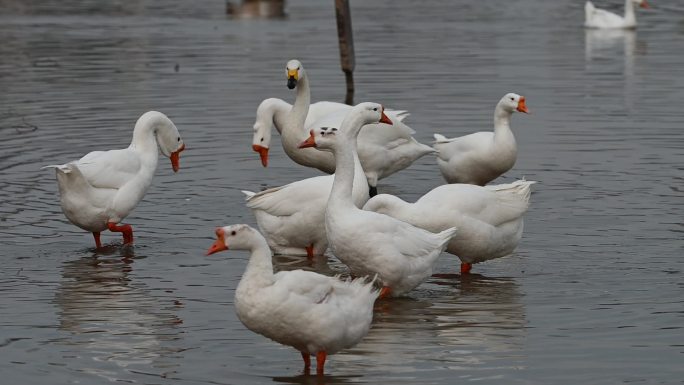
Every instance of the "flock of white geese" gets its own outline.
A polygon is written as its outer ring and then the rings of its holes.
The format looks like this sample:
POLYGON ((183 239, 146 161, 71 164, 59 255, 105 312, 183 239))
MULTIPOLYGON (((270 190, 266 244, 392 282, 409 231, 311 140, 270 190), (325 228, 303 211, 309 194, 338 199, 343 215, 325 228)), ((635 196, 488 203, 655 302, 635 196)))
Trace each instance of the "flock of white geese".
MULTIPOLYGON (((411 135, 415 132, 403 122, 408 115, 407 111, 385 109, 381 104, 363 103, 353 106, 332 102, 310 103, 309 79, 300 61, 290 60, 286 68, 288 88, 297 90, 294 105, 275 98, 266 99, 258 106, 252 145, 266 167, 273 126, 279 132, 285 153, 297 163, 329 173, 259 192, 243 191, 260 231, 242 223, 216 229, 217 239, 206 254, 232 249, 251 251, 249 262, 235 293, 235 308, 242 323, 253 331, 300 351, 307 373, 311 368, 311 355, 316 357, 316 372, 322 375, 327 355, 354 346, 369 332, 375 299, 404 295, 431 277, 434 265, 443 250, 455 255, 461 260, 461 274, 468 274, 473 264, 509 255, 519 243, 523 229, 523 215, 528 209, 531 181, 519 180, 508 184, 486 185, 513 167, 517 156, 516 142, 509 123, 514 112, 528 113, 525 97, 509 92, 495 106, 493 130, 452 138, 437 134, 432 147, 417 142, 411 135), (377 194, 377 181, 410 166, 416 159, 429 154, 436 154, 439 170, 448 184, 436 187, 412 204, 389 194, 377 194), (351 278, 344 280, 304 270, 273 272, 272 253, 314 257, 328 250, 349 268, 351 278)), ((69 221, 94 235, 96 247, 101 248, 100 233, 105 230, 123 233, 123 244, 133 244, 132 226, 121 223, 143 198, 156 170, 159 151, 170 159, 174 172, 179 170, 180 154, 186 147, 174 123, 161 112, 151 111, 142 115, 135 124, 131 145, 124 149, 91 152, 78 160, 64 164, 45 166, 56 170, 62 210, 69 221)), ((610 21, 612 28, 629 28, 633 25, 633 4, 645 4, 645 0, 626 0, 624 23, 587 3, 586 26, 600 28, 610 21)))

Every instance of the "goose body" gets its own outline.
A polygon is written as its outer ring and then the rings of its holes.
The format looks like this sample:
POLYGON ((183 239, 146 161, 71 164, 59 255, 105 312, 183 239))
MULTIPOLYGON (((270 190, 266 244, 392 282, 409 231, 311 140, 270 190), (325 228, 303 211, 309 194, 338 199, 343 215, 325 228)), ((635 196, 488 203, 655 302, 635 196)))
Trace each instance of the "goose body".
MULTIPOLYGON (((321 255, 326 251, 328 244, 325 228, 325 212, 327 203, 333 183, 334 175, 325 175, 302 180, 256 193, 248 191, 243 191, 247 198, 246 204, 254 213, 259 229, 264 235, 269 245, 275 254, 304 255, 311 257, 315 255, 321 255)), ((355 164, 355 174, 352 193, 354 204, 360 208, 368 199, 368 184, 358 160, 355 164)))
POLYGON ((634 7, 635 4, 643 8, 648 8, 648 4, 646 0, 625 0, 624 11, 624 15, 622 16, 616 14, 605 10, 596 8, 590 0, 585 3, 585 22, 584 26, 587 28, 602 29, 633 29, 637 27, 636 14, 634 7))
POLYGON ((473 184, 483 186, 512 168, 517 158, 517 147, 515 138, 510 128, 510 119, 513 112, 528 112, 525 102, 525 98, 517 94, 509 93, 500 100, 495 109, 493 132, 479 132, 459 137, 449 139, 439 134, 434 135, 436 141, 433 146, 438 152, 437 161, 441 174, 448 183, 458 183, 473 184))
POLYGON ((217 240, 209 250, 209 254, 228 249, 249 250, 251 254, 247 267, 235 291, 235 310, 240 320, 247 328, 272 340, 299 350, 305 362, 305 370, 309 370, 311 354, 317 357, 317 372, 322 375, 326 356, 356 345, 369 331, 373 316, 373 305, 378 295, 372 283, 366 283, 361 279, 343 281, 335 277, 329 277, 314 272, 298 270, 273 273, 272 256, 266 241, 257 231, 246 225, 233 225, 217 229, 217 240))
POLYGON ((157 166, 159 149, 165 155, 170 157, 174 171, 179 169, 179 154, 185 147, 176 126, 163 114, 153 110, 142 115, 135 125, 132 142, 128 148, 108 151, 96 151, 89 153, 78 160, 59 165, 51 165, 43 168, 54 168, 56 172, 60 195, 61 208, 68 220, 75 225, 94 234, 97 248, 101 246, 99 233, 107 229, 124 233, 124 243, 132 243, 132 230, 130 225, 117 226, 138 204, 150 186, 157 166))
POLYGON ((363 103, 356 106, 346 117, 339 131, 334 133, 313 131, 309 139, 300 145, 333 151, 336 161, 336 173, 325 216, 325 225, 329 243, 333 254, 349 267, 354 276, 377 275, 383 286, 382 296, 392 295, 399 296, 408 292, 430 277, 435 262, 451 238, 455 235, 456 229, 451 228, 436 234, 419 228, 386 215, 361 210, 354 205, 351 198, 352 184, 356 154, 355 139, 362 125, 387 119, 382 112, 382 106, 372 103, 363 103))
POLYGON ((536 182, 520 180, 510 184, 492 185, 484 187, 466 184, 450 184, 439 186, 428 192, 414 203, 408 203, 395 196, 384 194, 377 195, 367 202, 362 209, 388 215, 431 232, 438 232, 453 227, 458 228, 458 234, 449 241, 446 251, 459 257, 462 262, 462 270, 469 270, 470 265, 510 254, 517 246, 522 236, 523 228, 523 217, 529 206, 530 186, 536 182))
MULTIPOLYGON (((277 102, 270 102, 280 107, 266 108, 257 111, 257 120, 253 145, 255 152, 270 145, 270 128, 273 124, 280 133, 284 152, 296 163, 317 169, 330 174, 335 171, 335 162, 332 154, 311 149, 300 149, 296 146, 308 137, 311 129, 330 127, 339 127, 351 107, 329 102, 316 108, 315 114, 309 114, 310 102, 310 91, 307 77, 303 67, 299 61, 291 60, 288 64, 288 85, 297 89, 296 99, 291 109, 283 110, 284 104, 277 102)), ((401 121, 408 115, 405 111, 393 111, 387 110, 387 114, 395 124, 391 126, 377 123, 364 127, 358 138, 358 154, 369 184, 373 188, 377 185, 377 181, 407 167, 417 159, 427 154, 434 153, 433 149, 416 141, 412 136, 415 132, 401 121)))

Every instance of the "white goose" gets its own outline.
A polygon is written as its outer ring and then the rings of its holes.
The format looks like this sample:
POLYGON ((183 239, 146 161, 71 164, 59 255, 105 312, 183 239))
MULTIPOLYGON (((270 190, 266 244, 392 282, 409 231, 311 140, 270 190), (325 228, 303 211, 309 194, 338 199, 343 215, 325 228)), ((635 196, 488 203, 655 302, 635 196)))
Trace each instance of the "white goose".
POLYGON ((354 165, 356 154, 356 137, 365 121, 385 119, 381 105, 373 103, 361 103, 353 108, 344 120, 341 129, 335 132, 325 131, 316 131, 299 146, 333 151, 336 161, 336 170, 334 181, 325 216, 325 225, 329 243, 334 255, 349 267, 353 275, 358 276, 377 274, 383 285, 381 297, 399 296, 408 292, 430 277, 434 263, 457 231, 454 227, 436 234, 432 233, 386 215, 360 210, 352 200, 352 183, 354 176, 354 165))
POLYGON ((424 195, 414 203, 408 203, 393 195, 381 194, 370 199, 362 209, 388 215, 429 231, 436 232, 453 227, 458 228, 458 233, 448 244, 446 251, 459 257, 461 261, 461 273, 469 273, 473 264, 508 255, 516 248, 522 236, 523 228, 523 216, 529 207, 530 186, 536 182, 520 180, 513 183, 481 187, 468 184, 448 184, 437 187, 424 195))
MULTIPOLYGON (((333 184, 333 174, 305 179, 256 193, 243 190, 247 198, 247 205, 255 215, 258 226, 275 254, 298 255, 307 255, 310 259, 315 255, 321 255, 326 251, 328 244, 325 228, 325 212, 327 203, 333 184)), ((361 165, 357 159, 354 166, 355 170, 352 194, 352 199, 356 207, 361 207, 368 199, 369 187, 361 165)), ((338 128, 321 128, 320 131, 332 131, 338 128)))
POLYGON ((379 293, 373 289, 373 283, 364 283, 362 279, 342 281, 335 277, 329 277, 314 272, 298 270, 273 273, 272 256, 265 240, 257 231, 247 225, 241 224, 216 229, 217 241, 208 249, 207 255, 231 248, 238 250, 247 250, 251 252, 249 262, 235 292, 235 306, 238 317, 247 328, 279 343, 293 347, 301 353, 307 374, 310 367, 310 356, 315 354, 317 362, 317 374, 322 375, 327 356, 357 344, 369 331, 373 316, 373 305, 379 293))
MULTIPOLYGON (((309 130, 321 127, 339 127, 350 107, 342 107, 329 105, 318 110, 316 116, 325 109, 329 111, 338 108, 334 113, 324 114, 307 126, 307 120, 310 101, 310 92, 307 75, 301 63, 296 60, 291 60, 287 64, 288 88, 297 88, 296 100, 291 109, 283 113, 284 104, 276 103, 280 106, 269 110, 276 111, 276 115, 263 114, 261 118, 257 118, 257 131, 261 132, 272 124, 279 129, 284 150, 293 161, 304 166, 316 168, 327 173, 333 173, 335 169, 335 162, 332 154, 311 149, 300 150, 296 146, 308 137, 309 130)), ((411 136, 416 132, 401 122, 407 115, 405 111, 388 111, 388 115, 393 119, 394 125, 374 124, 363 128, 358 140, 359 156, 371 190, 371 195, 375 196, 377 181, 407 167, 417 159, 427 154, 436 152, 431 148, 418 142, 411 136)), ((269 144, 270 132, 267 137, 257 137, 255 132, 253 147, 256 142, 269 144)), ((254 148, 263 157, 261 149, 254 148)))
POLYGON ((637 27, 636 16, 634 5, 636 4, 643 8, 649 8, 649 5, 646 0, 625 0, 624 12, 624 16, 620 16, 614 13, 601 9, 596 8, 591 1, 587 1, 585 5, 585 22, 584 26, 587 28, 604 29, 634 29, 637 27))
POLYGON ((150 111, 142 115, 136 123, 131 144, 127 149, 90 152, 79 160, 60 165, 51 165, 42 168, 55 168, 59 187, 61 207, 68 220, 75 225, 93 234, 97 248, 101 248, 100 233, 106 229, 123 234, 124 244, 131 244, 133 239, 132 227, 128 224, 118 225, 137 205, 151 184, 157 166, 159 150, 170 159, 175 173, 179 168, 179 155, 185 146, 176 127, 170 119, 160 112, 150 111))
POLYGON ((448 183, 463 183, 483 186, 512 168, 517 158, 517 148, 515 138, 510 128, 510 122, 511 116, 515 111, 528 113, 524 97, 513 93, 508 93, 497 104, 494 115, 494 132, 479 132, 459 137, 449 139, 439 134, 434 135, 436 142, 433 146, 439 152, 437 161, 441 174, 448 183))
MULTIPOLYGON (((268 167, 268 154, 270 147, 272 127, 275 127, 279 134, 282 132, 283 122, 288 113, 292 109, 292 105, 279 98, 269 98, 262 101, 257 108, 256 116, 256 120, 253 126, 254 131, 252 149, 259 154, 263 167, 268 167)), ((310 105, 308 113, 306 117, 304 125, 307 129, 311 129, 312 124, 319 119, 328 114, 340 111, 348 111, 352 107, 343 103, 324 101, 320 101, 310 105)), ((398 111, 402 113, 405 111, 398 111)))

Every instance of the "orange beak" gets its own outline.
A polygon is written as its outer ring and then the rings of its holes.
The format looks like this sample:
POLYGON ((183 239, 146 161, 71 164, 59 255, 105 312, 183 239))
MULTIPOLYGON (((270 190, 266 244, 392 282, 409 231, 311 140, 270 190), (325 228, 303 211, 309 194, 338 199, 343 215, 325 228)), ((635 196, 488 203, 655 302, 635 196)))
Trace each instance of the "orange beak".
POLYGON ((521 95, 519 102, 518 101, 517 111, 525 113, 529 113, 525 103, 525 97, 522 97, 521 95))
POLYGON ((393 125, 393 123, 392 122, 384 112, 384 106, 381 113, 381 118, 379 122, 382 123, 384 123, 389 125, 393 125))
POLYGON ((640 7, 643 8, 650 8, 650 6, 646 0, 644 0, 640 3, 640 7))
POLYGON ((178 171, 180 167, 179 162, 180 152, 181 152, 186 149, 185 148, 185 144, 181 144, 183 145, 176 151, 172 152, 170 158, 172 166, 172 168, 174 172, 178 172, 178 171))
POLYGON ((217 236, 217 239, 208 250, 206 254, 206 255, 210 255, 221 251, 228 250, 228 248, 225 243, 224 236, 224 230, 221 228, 217 228, 215 232, 217 236))
POLYGON ((304 141, 298 145, 298 148, 305 148, 316 147, 316 145, 314 135, 314 131, 312 130, 311 129, 309 138, 308 138, 304 141))
POLYGON ((252 147, 255 152, 259 153, 261 161, 263 167, 267 167, 268 165, 268 154, 269 148, 256 144, 255 143, 252 147))

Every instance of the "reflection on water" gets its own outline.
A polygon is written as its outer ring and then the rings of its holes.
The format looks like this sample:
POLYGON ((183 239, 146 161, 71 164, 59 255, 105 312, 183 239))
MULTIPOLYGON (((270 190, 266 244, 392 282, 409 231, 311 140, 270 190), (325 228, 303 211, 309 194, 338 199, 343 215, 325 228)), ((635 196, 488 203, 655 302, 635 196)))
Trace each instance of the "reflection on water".
POLYGON ((165 377, 178 366, 167 358, 180 350, 165 346, 165 342, 178 338, 175 329, 182 322, 174 313, 173 306, 163 306, 159 300, 151 296, 143 283, 130 278, 136 258, 132 247, 117 248, 112 247, 103 249, 107 256, 95 255, 65 262, 62 271, 62 280, 53 300, 59 307, 59 329, 70 332, 70 336, 52 342, 69 347, 84 360, 93 360, 90 364, 84 361, 79 364, 78 370, 114 381, 132 370, 157 370, 155 374, 165 377))
POLYGON ((637 48, 636 30, 604 29, 585 29, 585 57, 587 69, 603 72, 609 68, 614 69, 609 63, 606 69, 606 63, 616 62, 618 58, 623 58, 623 67, 621 71, 624 76, 624 91, 625 105, 631 108, 634 108, 634 74, 635 56, 637 48), (605 63, 593 63, 597 61, 602 61, 605 63))
POLYGON ((522 359, 522 347, 524 340, 525 310, 517 284, 514 279, 502 278, 488 278, 477 274, 467 277, 434 278, 409 297, 380 301, 376 304, 374 324, 369 334, 359 346, 334 358, 360 370, 410 374, 415 373, 419 378, 422 371, 429 370, 431 379, 447 379, 465 374, 457 371, 472 373, 478 367, 486 368, 487 376, 520 367, 522 359), (506 363, 494 364, 491 357, 506 357, 506 363), (425 366, 426 357, 435 365, 425 366))

